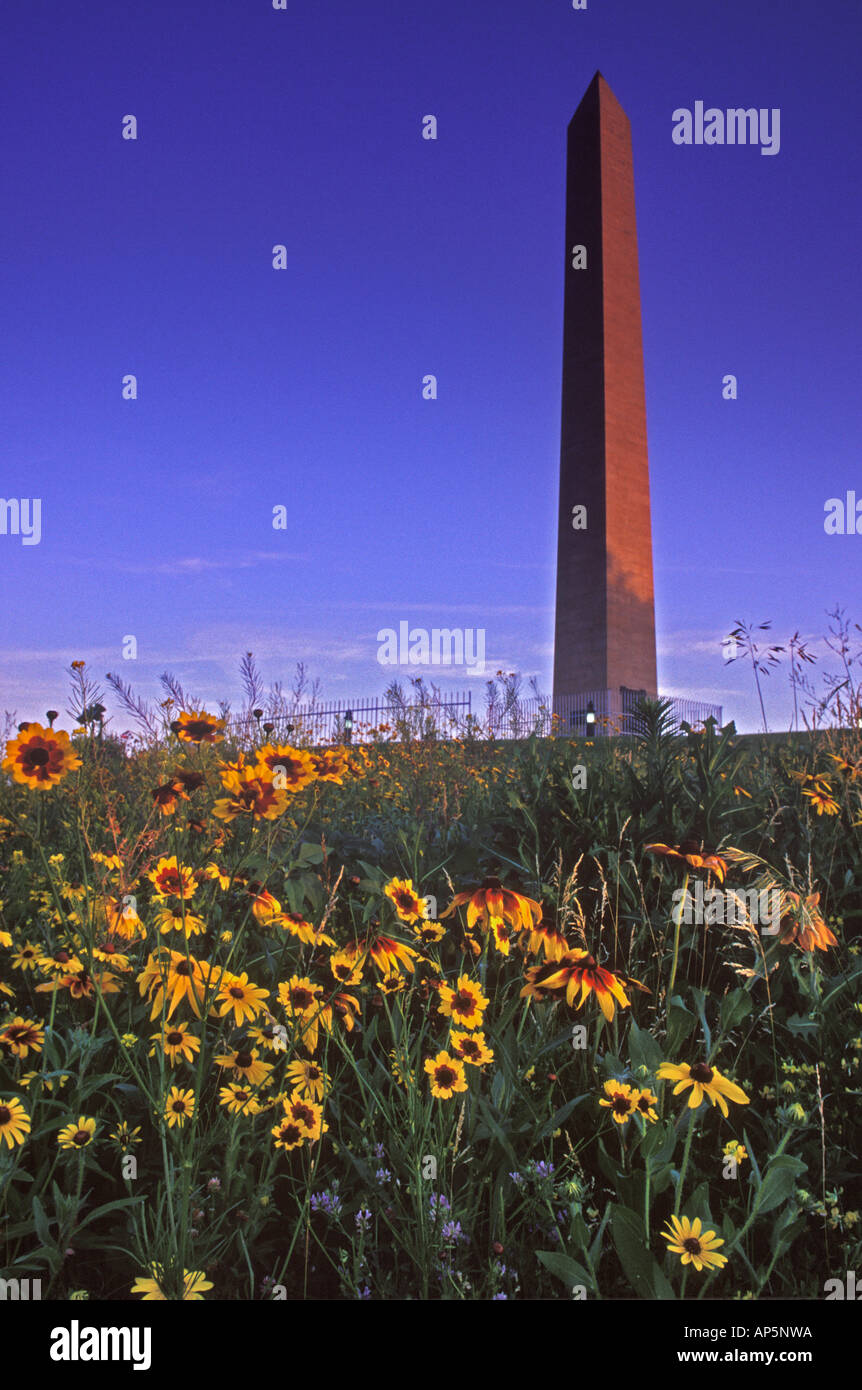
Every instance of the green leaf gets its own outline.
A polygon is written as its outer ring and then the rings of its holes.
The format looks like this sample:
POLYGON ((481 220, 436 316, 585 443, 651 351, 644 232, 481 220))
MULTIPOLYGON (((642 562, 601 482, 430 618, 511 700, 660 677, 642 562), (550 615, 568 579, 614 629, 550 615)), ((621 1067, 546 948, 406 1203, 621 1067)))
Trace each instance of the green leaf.
POLYGON ((45 1247, 53 1248, 54 1244, 50 1235, 50 1225, 43 1205, 38 1196, 33 1195, 31 1206, 34 1229, 45 1247))
POLYGON ((536 1135, 533 1143, 538 1143, 559 1128, 581 1101, 587 1099, 586 1094, 574 1098, 565 1103, 541 1128, 536 1135))
POLYGON ((664 1059, 660 1045, 647 1030, 642 1030, 632 1019, 629 1034, 629 1052, 632 1068, 646 1067, 648 1071, 654 1073, 661 1064, 664 1059))
POLYGON ((749 993, 743 989, 735 989, 722 999, 720 1014, 721 1029, 725 1032, 729 1031, 752 1011, 752 1003, 749 993))
POLYGON ((801 1160, 788 1155, 781 1154, 770 1161, 755 1201, 758 1216, 765 1214, 780 1205, 792 1195, 798 1178, 807 1170, 807 1165, 801 1160))
POLYGON ((558 1278, 571 1289, 575 1286, 580 1284, 586 1288, 594 1289, 592 1278, 582 1266, 566 1255, 550 1251, 536 1251, 537 1258, 548 1270, 551 1274, 558 1278))
POLYGON ((673 1293, 646 1245, 643 1220, 633 1212, 623 1206, 615 1206, 612 1212, 611 1227, 614 1244, 621 1264, 632 1288, 639 1297, 647 1299, 673 1297, 673 1293))
POLYGON ((502 1128, 491 1107, 484 1097, 478 1095, 477 1099, 480 1112, 489 1131, 496 1139, 513 1163, 515 1170, 519 1165, 519 1161, 510 1141, 502 1128))
POLYGON ((694 1001, 696 1010, 703 1030, 705 1045, 707 1053, 711 1052, 712 1046, 711 1032, 706 1017, 705 1008, 706 992, 693 987, 691 991, 694 1001))

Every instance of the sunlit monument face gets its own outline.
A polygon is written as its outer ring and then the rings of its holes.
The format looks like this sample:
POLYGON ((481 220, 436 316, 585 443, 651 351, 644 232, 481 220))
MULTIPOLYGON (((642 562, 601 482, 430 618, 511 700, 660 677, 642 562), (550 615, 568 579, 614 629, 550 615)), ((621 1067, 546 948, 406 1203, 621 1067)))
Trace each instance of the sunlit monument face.
POLYGON ((568 128, 563 380, 554 685, 554 697, 625 688, 655 696, 657 690, 652 552, 640 302, 631 139, 628 119, 602 76, 596 73, 568 128))

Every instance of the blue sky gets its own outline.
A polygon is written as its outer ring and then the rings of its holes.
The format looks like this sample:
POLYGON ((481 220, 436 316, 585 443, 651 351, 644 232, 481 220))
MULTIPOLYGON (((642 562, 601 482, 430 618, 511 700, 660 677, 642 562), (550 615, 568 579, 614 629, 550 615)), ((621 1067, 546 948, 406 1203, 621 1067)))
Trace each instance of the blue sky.
MULTIPOLYGON (((171 670, 203 700, 239 699, 238 659, 253 649, 267 679, 288 679, 300 659, 332 698, 380 693, 402 670, 377 664, 378 629, 410 625, 485 629, 486 671, 517 670, 550 687, 559 450, 566 124, 598 67, 632 120, 640 256, 661 690, 720 702, 742 729, 758 727, 750 675, 723 662, 721 640, 737 619, 772 620, 775 640, 823 634, 836 602, 861 623, 862 536, 826 536, 823 503, 854 488, 862 500, 860 354, 858 75, 862 15, 855 0, 808 6, 738 0, 707 8, 682 0, 592 0, 579 12, 566 0, 292 1, 280 12, 267 0, 75 5, 6 0, 3 16, 0 400, 3 497, 42 499, 41 543, 0 534, 0 704, 29 719, 66 705, 64 666, 79 658, 156 696, 160 671, 171 670), (674 145, 671 112, 696 103, 781 109, 781 150, 674 145), (722 400, 723 374, 738 375, 739 400, 722 400), (124 374, 137 375, 138 400, 121 399, 124 374), (438 140, 422 140, 424 115, 437 115, 438 140), (438 376, 438 399, 421 399, 425 374, 438 376), (272 270, 274 244, 287 246, 287 270, 272 270), (138 140, 121 139, 125 115, 137 116, 138 140), (122 660, 124 636, 137 637, 138 660, 122 660), (271 526, 276 505, 287 507, 287 529, 271 526)), ((786 663, 766 683, 770 721, 787 725, 786 663)), ((440 683, 480 694, 485 676, 461 668, 440 683)))

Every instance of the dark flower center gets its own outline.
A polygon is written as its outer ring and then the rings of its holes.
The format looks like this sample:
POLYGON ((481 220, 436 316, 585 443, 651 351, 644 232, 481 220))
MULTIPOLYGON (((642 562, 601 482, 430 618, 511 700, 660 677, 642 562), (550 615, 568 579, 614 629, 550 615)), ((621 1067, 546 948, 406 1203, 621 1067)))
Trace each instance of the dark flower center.
POLYGON ((701 1250, 701 1245, 699 1240, 693 1237, 689 1237, 683 1241, 683 1245, 686 1251, 692 1254, 699 1254, 701 1250))
POLYGON ((73 1136, 73 1142, 77 1145, 81 1146, 86 1145, 90 1137, 88 1130, 78 1129, 73 1136))
POLYGON ((701 1084, 708 1084, 712 1081, 714 1073, 710 1067, 703 1063, 698 1063, 690 1067, 690 1075, 693 1080, 701 1084))
POLYGON ((438 1068, 437 1073, 437 1083, 440 1088, 449 1088, 457 1078, 457 1073, 451 1068, 445 1065, 438 1068))
POLYGON ((10 1123, 12 1118, 12 1112, 10 1108, 6 1106, 0 1106, 0 1127, 4 1127, 10 1123))
POLYGON ((175 968, 175 974, 183 976, 189 976, 191 973, 191 969, 188 962, 184 960, 178 962, 175 968))
POLYGON ((240 1068, 247 1068, 251 1066, 253 1062, 253 1058, 251 1052, 247 1051, 237 1051, 235 1058, 235 1065, 240 1068))
POLYGON ((612 1106, 614 1113, 622 1115, 628 1113, 629 1107, 629 1102, 627 1098, 620 1094, 616 1094, 614 1098, 612 1106))
POLYGON ((228 991, 231 996, 236 999, 244 999, 244 990, 239 986, 231 986, 228 991))
POLYGON ((39 748, 29 750, 29 762, 34 766, 45 766, 49 761, 49 754, 46 749, 39 748))
POLYGON ((175 1047, 181 1044, 183 1040, 183 1034, 179 1031, 172 1031, 166 1036, 166 1041, 169 1046, 175 1047))

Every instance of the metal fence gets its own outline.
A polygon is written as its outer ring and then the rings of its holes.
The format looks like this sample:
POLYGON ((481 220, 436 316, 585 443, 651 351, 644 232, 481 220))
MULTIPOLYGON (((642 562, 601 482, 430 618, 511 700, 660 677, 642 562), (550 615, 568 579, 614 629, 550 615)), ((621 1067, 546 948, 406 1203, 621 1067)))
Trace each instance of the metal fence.
MULTIPOLYGON (((230 722, 227 732, 237 742, 249 745, 271 740, 308 746, 407 740, 426 737, 450 738, 471 734, 480 738, 509 739, 536 736, 591 737, 636 735, 641 724, 635 708, 644 692, 620 688, 552 698, 539 695, 523 699, 490 701, 481 715, 473 713, 472 693, 445 695, 435 692, 419 702, 394 704, 384 699, 343 699, 323 705, 299 705, 289 714, 256 719, 251 713, 230 722)), ((722 706, 671 697, 671 722, 676 728, 684 721, 696 726, 712 716, 721 726, 722 706)))
POLYGON ((319 706, 315 704, 299 705, 288 714, 271 717, 264 714, 258 721, 251 713, 229 722, 228 733, 239 742, 276 741, 304 745, 324 745, 345 743, 372 743, 390 739, 407 739, 433 735, 437 737, 455 737, 467 727, 472 718, 471 692, 464 695, 429 695, 426 700, 410 704, 394 704, 383 699, 342 699, 319 706))

